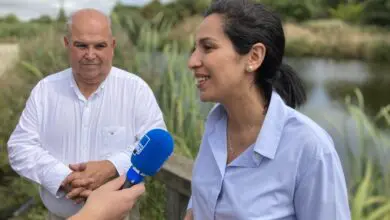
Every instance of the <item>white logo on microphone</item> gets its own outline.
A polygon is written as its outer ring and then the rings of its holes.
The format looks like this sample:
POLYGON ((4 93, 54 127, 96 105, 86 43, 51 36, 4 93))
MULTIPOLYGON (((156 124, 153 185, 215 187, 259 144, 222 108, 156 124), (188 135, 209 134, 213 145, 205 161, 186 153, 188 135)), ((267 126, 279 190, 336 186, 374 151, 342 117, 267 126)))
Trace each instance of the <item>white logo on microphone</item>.
POLYGON ((134 150, 134 152, 133 153, 137 155, 139 155, 148 144, 150 142, 150 138, 146 135, 144 135, 144 136, 139 142, 134 150))

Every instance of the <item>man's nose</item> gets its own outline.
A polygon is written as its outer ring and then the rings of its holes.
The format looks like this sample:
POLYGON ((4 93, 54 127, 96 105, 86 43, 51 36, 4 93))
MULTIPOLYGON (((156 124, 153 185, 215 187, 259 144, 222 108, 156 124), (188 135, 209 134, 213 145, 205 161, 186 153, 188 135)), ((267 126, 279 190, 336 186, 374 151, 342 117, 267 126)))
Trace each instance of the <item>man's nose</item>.
POLYGON ((85 57, 90 60, 93 59, 97 58, 96 57, 96 54, 94 49, 92 48, 88 48, 86 52, 85 57))

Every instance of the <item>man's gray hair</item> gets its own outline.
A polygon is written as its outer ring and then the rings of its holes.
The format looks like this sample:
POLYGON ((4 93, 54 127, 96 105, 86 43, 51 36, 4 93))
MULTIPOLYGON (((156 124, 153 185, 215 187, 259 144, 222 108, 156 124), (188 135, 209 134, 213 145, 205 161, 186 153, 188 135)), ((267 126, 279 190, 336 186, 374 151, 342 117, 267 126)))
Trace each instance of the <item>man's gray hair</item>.
POLYGON ((96 9, 90 8, 86 8, 84 9, 78 10, 71 13, 68 18, 66 22, 66 26, 65 29, 66 35, 68 39, 71 39, 71 28, 73 21, 74 14, 82 10, 91 10, 99 12, 103 15, 104 15, 107 20, 109 28, 109 31, 111 35, 112 33, 112 24, 110 16, 109 16, 102 12, 96 9))

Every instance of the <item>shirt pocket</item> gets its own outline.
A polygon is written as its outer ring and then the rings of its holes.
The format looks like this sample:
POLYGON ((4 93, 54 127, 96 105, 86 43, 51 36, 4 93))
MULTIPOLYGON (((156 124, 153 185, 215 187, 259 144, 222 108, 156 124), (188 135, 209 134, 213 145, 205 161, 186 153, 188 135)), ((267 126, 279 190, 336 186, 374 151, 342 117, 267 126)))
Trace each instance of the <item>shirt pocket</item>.
POLYGON ((126 128, 123 126, 107 126, 102 128, 102 132, 103 144, 102 154, 109 157, 112 153, 127 149, 126 148, 126 142, 127 144, 126 137, 126 128))

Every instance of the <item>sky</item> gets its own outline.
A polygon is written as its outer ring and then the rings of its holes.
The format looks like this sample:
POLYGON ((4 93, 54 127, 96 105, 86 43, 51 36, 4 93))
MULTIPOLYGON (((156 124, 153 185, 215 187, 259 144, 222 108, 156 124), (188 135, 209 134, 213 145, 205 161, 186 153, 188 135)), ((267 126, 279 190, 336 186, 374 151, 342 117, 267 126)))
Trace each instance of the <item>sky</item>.
MULTIPOLYGON (((58 13, 60 5, 61 0, 0 0, 0 17, 8 14, 13 13, 17 16, 22 20, 28 20, 32 18, 36 18, 42 15, 48 15, 52 17, 56 17, 58 13)), ((73 11, 78 9, 87 7, 90 8, 95 8, 100 10, 107 14, 109 14, 117 1, 118 1, 124 4, 137 5, 141 6, 151 1, 152 0, 63 0, 66 14, 69 14, 73 11)), ((167 2, 171 0, 161 0, 161 2, 167 2)))

